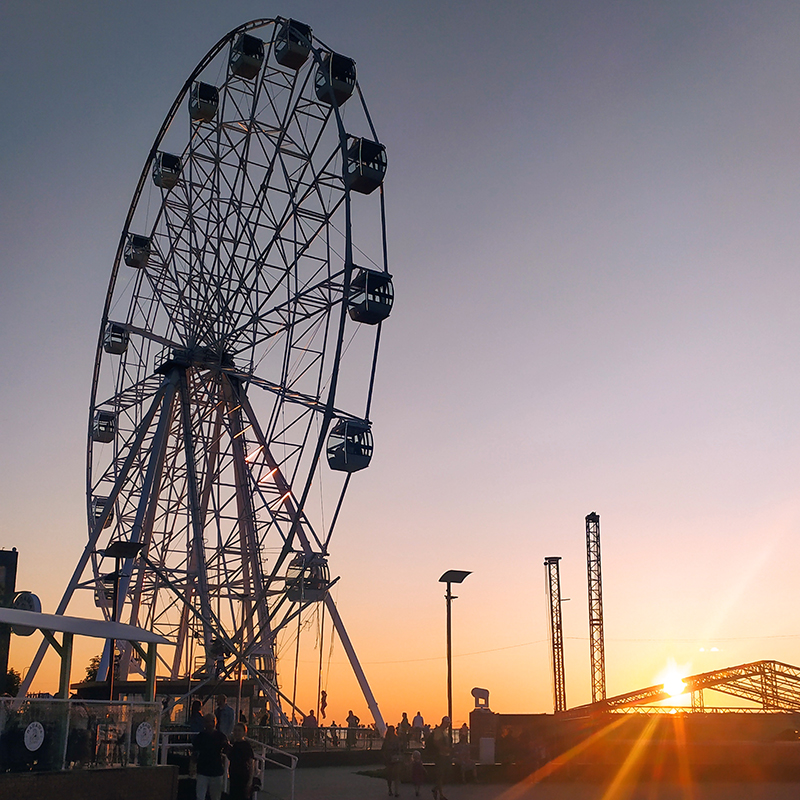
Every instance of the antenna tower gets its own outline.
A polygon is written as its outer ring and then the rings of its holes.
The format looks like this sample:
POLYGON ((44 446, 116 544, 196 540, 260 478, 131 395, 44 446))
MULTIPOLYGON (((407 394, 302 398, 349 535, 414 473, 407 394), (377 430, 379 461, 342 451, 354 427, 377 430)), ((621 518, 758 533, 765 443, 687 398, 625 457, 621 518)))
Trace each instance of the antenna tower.
POLYGON ((567 710, 566 701, 563 638, 559 565, 560 557, 545 557, 545 563, 550 605, 550 612, 554 699, 554 710, 556 714, 567 710))
POLYGON ((585 517, 586 531, 589 618, 589 629, 592 687, 592 701, 597 702, 606 698, 602 592, 600 538, 600 517, 596 512, 592 512, 585 517))

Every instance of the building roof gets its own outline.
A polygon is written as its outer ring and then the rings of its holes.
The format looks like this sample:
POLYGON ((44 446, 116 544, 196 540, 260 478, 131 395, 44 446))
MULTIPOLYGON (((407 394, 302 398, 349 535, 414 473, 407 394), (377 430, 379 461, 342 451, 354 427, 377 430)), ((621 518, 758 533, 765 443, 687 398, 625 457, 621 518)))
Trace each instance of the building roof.
POLYGON ((159 634, 131 625, 115 622, 54 614, 47 614, 10 608, 0 607, 0 623, 52 631, 56 631, 97 638, 163 644, 170 644, 169 640, 159 634))

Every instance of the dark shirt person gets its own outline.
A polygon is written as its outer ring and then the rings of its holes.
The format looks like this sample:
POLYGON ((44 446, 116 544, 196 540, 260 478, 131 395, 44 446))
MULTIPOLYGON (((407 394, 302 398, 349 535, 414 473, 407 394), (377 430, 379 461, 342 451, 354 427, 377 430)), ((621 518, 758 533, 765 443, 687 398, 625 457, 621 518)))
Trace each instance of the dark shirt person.
POLYGON ((309 745, 315 742, 317 734, 316 730, 318 727, 318 723, 313 710, 310 710, 308 715, 304 716, 302 726, 305 730, 306 739, 309 745))
POLYGON ((224 768, 223 753, 228 749, 228 739, 221 731, 215 728, 215 718, 213 714, 208 714, 203 717, 203 729, 194 738, 192 745, 192 759, 196 766, 196 800, 206 800, 206 794, 213 800, 221 800, 224 781, 224 768))
POLYGON ((356 745, 356 733, 360 720, 351 709, 346 719, 348 729, 346 739, 346 746, 348 750, 352 748, 356 745))
POLYGON ((236 721, 235 716, 235 712, 233 708, 227 704, 227 697, 221 693, 217 699, 217 706, 215 714, 216 726, 227 738, 231 737, 234 725, 236 721))
POLYGON ((381 748, 385 769, 385 776, 388 788, 388 794, 399 798, 400 779, 402 752, 402 745, 400 739, 396 734, 394 726, 388 725, 381 748))
POLYGON ((234 726, 232 742, 228 750, 229 766, 229 789, 228 796, 229 800, 250 800, 253 790, 253 781, 255 765, 255 755, 251 745, 246 738, 247 729, 244 723, 238 723, 234 726))
POLYGON ((192 702, 189 719, 189 725, 191 733, 198 733, 203 730, 204 724, 202 710, 202 703, 199 699, 192 702))

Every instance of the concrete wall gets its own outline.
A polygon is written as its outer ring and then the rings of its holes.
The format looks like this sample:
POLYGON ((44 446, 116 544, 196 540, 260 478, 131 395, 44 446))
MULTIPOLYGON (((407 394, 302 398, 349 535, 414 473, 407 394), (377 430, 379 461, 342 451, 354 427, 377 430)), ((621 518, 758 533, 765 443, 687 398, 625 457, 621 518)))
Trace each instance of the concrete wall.
POLYGON ((178 768, 173 766, 141 767, 75 770, 59 772, 33 772, 0 774, 0 797, 16 800, 41 800, 45 798, 109 800, 174 800, 177 796, 178 768))

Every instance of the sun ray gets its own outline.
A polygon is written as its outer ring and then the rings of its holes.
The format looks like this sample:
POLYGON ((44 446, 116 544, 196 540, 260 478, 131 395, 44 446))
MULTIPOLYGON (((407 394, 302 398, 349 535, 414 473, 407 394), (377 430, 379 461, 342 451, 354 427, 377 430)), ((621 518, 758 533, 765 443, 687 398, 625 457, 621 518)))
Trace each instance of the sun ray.
POLYGON ((519 800, 532 787, 564 767, 580 754, 600 741, 629 720, 626 716, 620 717, 563 753, 557 756, 497 796, 497 800, 519 800))
POLYGON ((602 796, 601 800, 618 800, 630 793, 631 789, 630 782, 626 784, 638 762, 640 762, 647 746, 652 740, 652 735, 658 723, 658 718, 654 716, 649 718, 641 734, 635 742, 614 778, 602 796))

